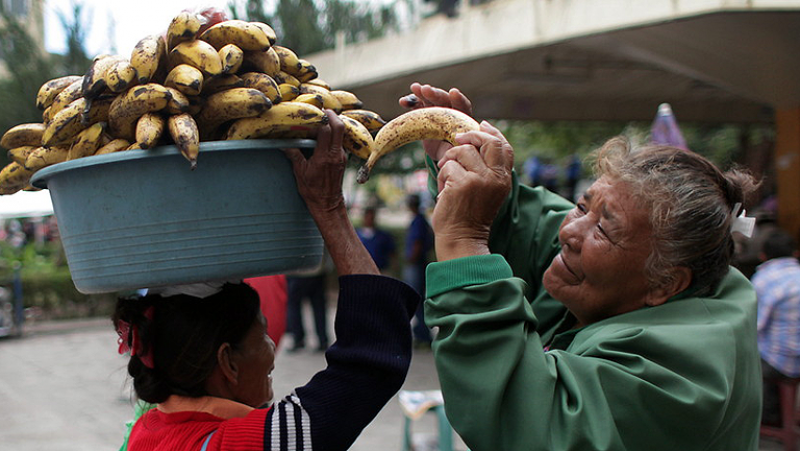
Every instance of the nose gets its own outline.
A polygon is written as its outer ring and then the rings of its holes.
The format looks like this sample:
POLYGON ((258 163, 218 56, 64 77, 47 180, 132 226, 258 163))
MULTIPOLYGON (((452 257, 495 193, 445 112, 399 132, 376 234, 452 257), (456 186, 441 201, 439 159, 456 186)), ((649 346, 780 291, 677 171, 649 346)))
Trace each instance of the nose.
POLYGON ((584 236, 589 224, 589 215, 582 215, 577 217, 570 215, 564 220, 559 231, 559 240, 562 246, 562 249, 567 248, 572 251, 579 252, 581 248, 584 236))

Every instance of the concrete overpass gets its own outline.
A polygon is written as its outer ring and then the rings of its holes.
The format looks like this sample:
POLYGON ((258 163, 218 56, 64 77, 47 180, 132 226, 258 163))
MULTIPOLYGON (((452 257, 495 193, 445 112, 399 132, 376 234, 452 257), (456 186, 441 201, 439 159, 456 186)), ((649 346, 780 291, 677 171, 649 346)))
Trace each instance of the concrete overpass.
POLYGON ((477 119, 600 120, 623 121, 652 120, 659 103, 670 102, 680 121, 775 123, 777 134, 775 156, 781 225, 791 231, 800 231, 800 75, 800 0, 493 0, 475 7, 464 0, 458 17, 451 19, 441 15, 424 20, 405 33, 363 43, 337 46, 334 50, 307 56, 331 85, 356 92, 366 105, 389 119, 402 112, 396 100, 407 92, 412 80, 444 87, 457 86, 473 100, 477 119))

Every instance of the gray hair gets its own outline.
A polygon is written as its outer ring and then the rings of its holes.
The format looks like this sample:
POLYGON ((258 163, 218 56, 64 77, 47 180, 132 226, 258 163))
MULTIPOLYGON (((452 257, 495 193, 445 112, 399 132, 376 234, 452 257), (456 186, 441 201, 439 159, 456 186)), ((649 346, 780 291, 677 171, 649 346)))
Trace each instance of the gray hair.
POLYGON ((633 150, 625 138, 617 137, 610 140, 594 153, 594 169, 596 177, 605 176, 625 184, 642 207, 650 208, 650 222, 652 229, 652 247, 645 270, 652 287, 664 286, 671 283, 675 267, 688 267, 692 273, 692 287, 699 296, 713 291, 728 271, 733 257, 734 247, 731 231, 735 203, 744 204, 745 197, 756 189, 757 184, 749 173, 735 168, 724 173, 702 155, 670 146, 648 145, 633 150))

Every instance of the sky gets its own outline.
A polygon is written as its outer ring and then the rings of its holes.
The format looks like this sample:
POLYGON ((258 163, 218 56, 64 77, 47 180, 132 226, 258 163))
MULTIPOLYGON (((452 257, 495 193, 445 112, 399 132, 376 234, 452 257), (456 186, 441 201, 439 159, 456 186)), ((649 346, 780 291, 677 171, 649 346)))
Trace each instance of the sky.
MULTIPOLYGON (((84 6, 83 11, 84 23, 88 24, 88 35, 86 41, 87 54, 92 57, 98 54, 113 52, 122 55, 129 54, 140 39, 150 34, 161 33, 165 31, 173 17, 184 9, 191 8, 217 7, 227 12, 229 0, 209 0, 187 1, 163 0, 138 0, 126 1, 112 0, 80 0, 84 6)), ((48 51, 55 53, 64 53, 66 39, 58 14, 60 12, 71 20, 74 0, 46 0, 44 8, 45 30, 45 46, 48 51)))

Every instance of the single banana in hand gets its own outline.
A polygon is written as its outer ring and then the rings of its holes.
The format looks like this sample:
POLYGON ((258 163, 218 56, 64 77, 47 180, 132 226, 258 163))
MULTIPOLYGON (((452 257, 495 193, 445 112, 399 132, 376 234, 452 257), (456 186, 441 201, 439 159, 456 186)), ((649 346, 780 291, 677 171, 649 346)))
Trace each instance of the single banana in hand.
POLYGON ((127 150, 131 143, 127 140, 122 138, 118 138, 113 140, 102 146, 96 151, 94 155, 102 155, 127 150))
POLYGON ((244 81, 238 75, 230 74, 223 74, 204 81, 202 93, 203 96, 207 96, 228 89, 240 87, 244 87, 244 81))
POLYGON ((136 69, 131 65, 129 60, 123 59, 119 59, 111 64, 105 72, 103 76, 106 85, 112 92, 117 93, 121 92, 127 89, 136 82, 137 74, 136 69))
POLYGON ((243 65, 246 69, 264 73, 273 77, 281 71, 280 60, 276 51, 272 48, 265 51, 250 51, 244 52, 244 61, 243 65))
POLYGON ((222 74, 222 63, 218 51, 212 46, 206 42, 201 40, 193 40, 180 43, 173 48, 170 52, 170 63, 174 66, 181 64, 188 64, 200 70, 205 74, 209 76, 214 76, 222 74))
POLYGON ((342 90, 333 90, 329 91, 333 97, 335 97, 340 103, 343 111, 355 109, 359 109, 363 107, 363 102, 353 93, 348 91, 342 90))
POLYGON ((7 149, 11 149, 23 146, 37 146, 41 145, 42 136, 46 127, 43 123, 24 123, 12 127, 5 132, 0 140, 0 146, 7 149))
POLYGON ((141 116, 137 122, 135 133, 135 142, 139 144, 140 148, 144 149, 148 149, 156 146, 159 140, 162 136, 166 127, 166 120, 160 113, 146 113, 141 116))
POLYGON ((298 87, 292 84, 286 83, 280 83, 278 87, 281 99, 281 101, 292 101, 301 94, 298 87))
POLYGON ((317 94, 321 96, 323 100, 324 108, 333 110, 337 114, 343 110, 341 102, 329 91, 318 86, 313 85, 301 84, 299 87, 301 94, 308 93, 317 94))
POLYGON ((168 50, 172 49, 180 43, 194 40, 202 25, 199 17, 195 14, 184 11, 175 16, 168 27, 167 32, 167 37, 166 42, 168 46, 168 50))
POLYGON ((36 101, 37 109, 44 110, 52 104, 56 96, 75 81, 82 80, 82 76, 74 75, 70 75, 53 79, 46 82, 41 86, 37 94, 36 101))
POLYGON ((249 72, 240 75, 245 87, 257 89, 265 94, 269 98, 272 103, 279 103, 282 99, 278 85, 273 78, 266 74, 258 72, 249 72))
POLYGON ((16 162, 11 162, 0 171, 0 195, 8 195, 13 194, 27 187, 34 172, 27 169, 22 165, 16 162))
POLYGON ((55 146, 53 147, 40 147, 31 152, 25 162, 25 168, 31 171, 35 172, 45 167, 66 161, 68 156, 69 149, 66 147, 55 146))
POLYGON ((106 122, 97 122, 79 133, 76 137, 72 145, 68 150, 67 161, 94 155, 101 145, 106 126, 106 122))
POLYGON ((272 106, 269 110, 255 117, 239 119, 233 122, 228 131, 227 140, 259 138, 268 136, 277 130, 295 130, 315 129, 327 123, 328 119, 324 111, 309 104, 297 102, 282 102, 272 106))
POLYGON ((386 122, 379 114, 371 110, 359 109, 353 109, 351 110, 345 110, 339 115, 352 118, 360 122, 369 130, 371 134, 374 134, 384 126, 386 122))
POLYGON ((256 116, 272 108, 272 104, 268 97, 261 91, 253 88, 235 88, 219 92, 208 97, 197 119, 200 128, 204 137, 211 135, 221 123, 237 119, 256 116))
POLYGON ((409 111, 391 120, 379 130, 375 138, 373 151, 365 165, 358 170, 357 182, 364 184, 369 178, 370 171, 381 157, 406 144, 423 139, 433 139, 446 141, 456 146, 455 136, 460 133, 480 130, 480 124, 468 115, 456 109, 441 107, 429 107, 409 111))
POLYGON ((295 99, 291 101, 297 102, 301 102, 310 104, 316 106, 317 108, 324 109, 324 103, 322 98, 319 94, 307 93, 298 95, 295 99))
POLYGON ((143 114, 164 109, 172 98, 172 94, 168 88, 156 83, 147 84, 133 87, 116 97, 112 103, 109 111, 108 120, 112 135, 130 141, 134 139, 136 122, 143 114))
POLYGON ((165 86, 174 88, 188 96, 194 96, 199 95, 203 87, 204 78, 202 72, 195 67, 187 64, 181 64, 176 66, 168 73, 164 82, 165 86))
POLYGON ((224 74, 235 74, 241 67, 244 60, 244 51, 234 44, 229 44, 222 47, 218 52, 223 65, 222 72, 224 74))
POLYGON ((296 53, 287 47, 274 45, 272 47, 279 57, 280 65, 280 69, 285 72, 292 75, 298 72, 302 66, 296 53))
POLYGON ((344 131, 342 144, 345 149, 363 160, 367 160, 371 154, 374 144, 374 139, 366 127, 360 122, 347 116, 339 115, 345 127, 344 131))
POLYGON ((200 141, 198 127, 193 117, 187 113, 170 116, 167 121, 170 134, 181 153, 190 163, 192 171, 196 168, 200 141))
POLYGON ((25 145, 19 147, 13 148, 8 151, 8 158, 12 161, 16 162, 24 166, 28 156, 36 149, 40 147, 36 145, 25 145))
POLYGON ((151 81, 166 58, 166 44, 164 38, 159 35, 149 35, 140 40, 133 49, 130 59, 130 64, 137 73, 138 83, 145 84, 151 81))
POLYGON ((107 87, 107 81, 106 74, 109 69, 114 63, 123 59, 123 57, 116 55, 108 55, 104 54, 95 58, 83 78, 81 90, 82 96, 88 99, 92 99, 100 95, 107 87))
POLYGON ((271 43, 269 38, 262 27, 243 20, 228 20, 217 23, 205 30, 198 38, 208 43, 218 50, 228 44, 234 44, 241 49, 247 51, 263 51, 271 47, 271 43))

